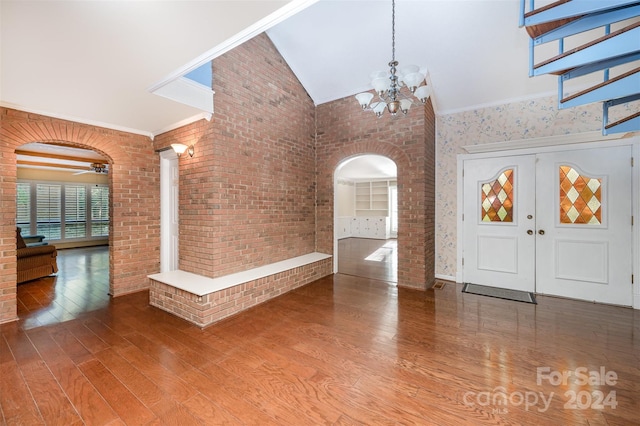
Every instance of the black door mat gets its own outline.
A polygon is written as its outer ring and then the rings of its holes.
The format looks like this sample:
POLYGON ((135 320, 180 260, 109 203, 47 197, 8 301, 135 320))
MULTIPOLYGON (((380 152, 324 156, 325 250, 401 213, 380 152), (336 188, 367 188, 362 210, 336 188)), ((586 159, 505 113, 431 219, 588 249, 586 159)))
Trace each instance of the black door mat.
POLYGON ((466 293, 480 295, 521 302, 535 304, 537 304, 534 294, 530 292, 508 289, 487 286, 469 283, 465 283, 461 292, 466 293))

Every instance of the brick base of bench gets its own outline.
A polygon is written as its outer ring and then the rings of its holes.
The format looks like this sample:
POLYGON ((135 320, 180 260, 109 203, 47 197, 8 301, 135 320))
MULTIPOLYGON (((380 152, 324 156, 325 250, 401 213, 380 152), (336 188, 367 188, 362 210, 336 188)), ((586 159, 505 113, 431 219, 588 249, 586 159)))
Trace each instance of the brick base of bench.
POLYGON ((242 283, 201 295, 184 290, 150 277, 150 304, 184 319, 200 327, 205 327, 223 319, 328 275, 332 274, 332 258, 328 258, 242 283))

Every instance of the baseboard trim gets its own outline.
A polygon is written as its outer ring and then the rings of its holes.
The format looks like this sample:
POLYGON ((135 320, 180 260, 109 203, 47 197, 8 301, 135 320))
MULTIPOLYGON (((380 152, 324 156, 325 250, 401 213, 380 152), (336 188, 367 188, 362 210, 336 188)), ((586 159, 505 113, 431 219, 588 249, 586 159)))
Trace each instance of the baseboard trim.
POLYGON ((435 278, 438 279, 454 282, 456 282, 456 278, 453 276, 441 274, 435 274, 435 278))

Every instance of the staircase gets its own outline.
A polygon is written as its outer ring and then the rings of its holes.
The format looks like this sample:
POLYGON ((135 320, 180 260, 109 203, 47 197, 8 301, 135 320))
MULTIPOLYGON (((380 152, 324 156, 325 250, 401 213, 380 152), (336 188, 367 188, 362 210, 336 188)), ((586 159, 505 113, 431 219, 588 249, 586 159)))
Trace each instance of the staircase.
POLYGON ((529 76, 549 74, 558 75, 558 105, 561 109, 598 102, 603 102, 602 135, 640 131, 640 106, 636 107, 634 112, 613 122, 609 121, 609 110, 619 105, 639 105, 640 95, 640 1, 620 0, 559 0, 536 9, 534 0, 529 0, 527 9, 527 0, 521 0, 520 26, 525 27, 531 38, 529 49, 529 76), (558 50, 556 55, 549 55, 549 46, 557 42, 558 50))

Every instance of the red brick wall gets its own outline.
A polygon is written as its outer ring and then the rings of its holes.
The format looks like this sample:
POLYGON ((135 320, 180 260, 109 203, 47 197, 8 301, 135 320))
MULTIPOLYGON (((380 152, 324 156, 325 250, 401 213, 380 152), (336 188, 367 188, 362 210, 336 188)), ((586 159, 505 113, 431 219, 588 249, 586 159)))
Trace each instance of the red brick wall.
POLYGON ((337 166, 345 159, 361 154, 377 154, 386 156, 395 161, 398 168, 398 206, 399 210, 398 249, 398 286, 424 289, 432 286, 434 279, 434 246, 435 190, 434 186, 435 142, 435 116, 430 100, 425 107, 412 109, 406 117, 399 116, 394 119, 388 113, 378 120, 371 112, 363 112, 354 98, 351 97, 317 106, 317 157, 318 179, 317 213, 318 251, 333 254, 334 174, 337 166))
POLYGON ((332 270, 332 259, 326 259, 254 280, 222 290, 200 296, 151 279, 150 290, 150 304, 187 320, 201 327, 207 326, 297 288, 331 274, 332 270))
POLYGON ((215 113, 211 122, 203 120, 159 136, 155 140, 158 150, 176 141, 195 146, 195 157, 183 156, 180 160, 180 269, 209 277, 216 277, 267 264, 315 251, 315 195, 314 104, 266 35, 262 34, 214 60, 215 113))
POLYGON ((109 178, 111 198, 110 253, 110 292, 115 296, 143 289, 148 287, 147 275, 159 269, 159 158, 153 151, 151 141, 146 137, 42 116, 0 107, 0 192, 2 221, 0 225, 0 323, 16 319, 16 251, 15 230, 16 186, 16 149, 28 142, 61 142, 79 147, 93 149, 108 158, 110 170, 109 178))
POLYGON ((433 284, 434 159, 435 119, 430 103, 421 114, 418 109, 412 110, 409 117, 392 120, 387 116, 378 120, 372 114, 362 112, 352 97, 316 107, 268 38, 260 35, 214 60, 215 113, 211 122, 203 120, 158 136, 153 144, 146 137, 0 108, 0 194, 2 218, 0 229, 0 322, 14 320, 16 315, 15 205, 16 160, 15 149, 27 142, 63 142, 96 150, 109 158, 112 217, 110 233, 110 290, 115 296, 149 287, 147 275, 158 271, 160 236, 159 213, 159 159, 153 148, 162 149, 177 141, 195 146, 195 157, 182 156, 180 162, 180 268, 209 277, 216 277, 315 251, 332 254, 333 250, 333 171, 347 157, 365 153, 386 155, 398 164, 399 212, 399 286, 426 288, 433 284))

